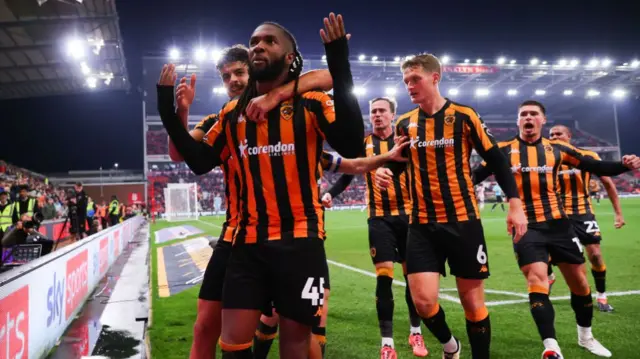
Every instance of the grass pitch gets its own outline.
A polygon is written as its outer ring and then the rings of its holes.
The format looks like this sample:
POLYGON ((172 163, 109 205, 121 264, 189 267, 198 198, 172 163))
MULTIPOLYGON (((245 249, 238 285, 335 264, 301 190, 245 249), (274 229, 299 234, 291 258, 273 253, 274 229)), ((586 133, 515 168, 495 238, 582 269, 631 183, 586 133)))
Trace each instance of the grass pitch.
MULTIPOLYGON (((328 341, 326 357, 343 359, 374 358, 379 356, 380 339, 374 300, 375 287, 374 270, 369 254, 367 235, 366 212, 354 211, 342 211, 326 213, 328 238, 326 245, 327 256, 330 261, 331 289, 327 334, 328 341)), ((636 345, 640 337, 640 331, 637 327, 640 317, 640 241, 640 199, 621 199, 627 226, 617 231, 613 226, 613 212, 607 199, 595 206, 597 217, 604 239, 602 245, 607 268, 607 287, 610 302, 615 309, 613 313, 595 312, 593 328, 595 337, 612 352, 615 358, 638 358, 636 345)), ((489 205, 481 212, 489 253, 491 277, 486 281, 487 297, 492 323, 492 358, 539 358, 543 348, 534 323, 529 312, 526 282, 517 266, 510 239, 506 232, 504 213, 498 208, 492 213, 489 205)), ((196 314, 196 304, 199 285, 176 295, 166 298, 158 298, 156 248, 152 243, 153 259, 153 319, 150 334, 153 359, 188 358, 196 314)), ((578 346, 575 319, 568 299, 569 292, 563 281, 559 280, 553 288, 552 299, 555 308, 557 337, 566 358, 597 358, 578 346)), ((466 334, 464 314, 458 301, 453 278, 448 276, 441 281, 441 303, 447 314, 447 320, 453 332, 463 343, 462 358, 471 358, 466 334)), ((394 292, 395 304, 394 325, 394 337, 399 358, 413 357, 407 342, 409 330, 408 316, 404 296, 404 283, 401 266, 396 266, 394 292)), ((204 217, 197 221, 174 223, 160 221, 151 227, 151 234, 162 228, 183 224, 189 224, 200 228, 213 236, 219 236, 223 217, 204 217)), ((423 333, 431 357, 441 357, 441 346, 423 325, 423 333)), ((276 342, 269 358, 278 358, 276 342)), ((588 276, 594 291, 593 278, 588 270, 588 276)), ((180 240, 162 244, 172 244, 180 240)))

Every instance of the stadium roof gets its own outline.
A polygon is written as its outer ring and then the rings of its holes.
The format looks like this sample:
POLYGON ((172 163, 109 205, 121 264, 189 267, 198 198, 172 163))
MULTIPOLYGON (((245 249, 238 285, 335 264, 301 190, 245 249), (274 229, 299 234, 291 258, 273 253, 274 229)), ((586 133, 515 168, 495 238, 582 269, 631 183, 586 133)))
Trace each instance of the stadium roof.
MULTIPOLYGON (((478 59, 451 59, 441 55, 443 75, 441 90, 444 95, 453 99, 485 108, 485 113, 500 113, 504 107, 513 108, 513 103, 530 98, 537 99, 554 109, 554 113, 559 116, 571 113, 573 108, 588 103, 617 101, 640 96, 640 60, 630 59, 626 62, 615 62, 607 58, 578 60, 573 58, 550 61, 539 59, 519 60, 503 58, 497 58, 491 61, 478 59)), ((175 61, 180 76, 192 73, 198 74, 198 102, 219 106, 225 101, 226 95, 214 63, 220 55, 215 51, 200 51, 191 56, 179 56, 175 49, 160 56, 148 56, 144 58, 145 78, 145 90, 155 94, 155 84, 163 62, 175 61)), ((355 54, 350 59, 356 94, 362 101, 381 96, 397 97, 401 106, 408 101, 403 84, 400 63, 407 57, 369 57, 355 54)), ((311 56, 304 59, 304 71, 327 68, 324 56, 311 56)), ((153 110, 153 96, 147 97, 153 110)))
POLYGON ((114 0, 0 0, 0 99, 26 98, 31 97, 71 94, 100 90, 129 90, 129 84, 117 13, 114 0))

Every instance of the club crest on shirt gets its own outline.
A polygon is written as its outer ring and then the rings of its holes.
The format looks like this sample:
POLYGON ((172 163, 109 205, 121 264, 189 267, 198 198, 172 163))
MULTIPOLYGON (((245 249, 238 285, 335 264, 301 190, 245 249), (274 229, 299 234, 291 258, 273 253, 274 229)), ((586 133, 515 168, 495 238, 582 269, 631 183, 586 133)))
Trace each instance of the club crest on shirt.
POLYGON ((281 117, 286 120, 290 120, 292 117, 293 112, 293 108, 292 104, 288 101, 282 104, 280 109, 281 117))
POLYGON ((553 152, 553 147, 550 145, 545 145, 544 147, 545 151, 549 152, 553 152))
POLYGON ((444 119, 444 123, 447 125, 452 125, 455 121, 455 115, 451 114, 450 115, 446 115, 444 119))

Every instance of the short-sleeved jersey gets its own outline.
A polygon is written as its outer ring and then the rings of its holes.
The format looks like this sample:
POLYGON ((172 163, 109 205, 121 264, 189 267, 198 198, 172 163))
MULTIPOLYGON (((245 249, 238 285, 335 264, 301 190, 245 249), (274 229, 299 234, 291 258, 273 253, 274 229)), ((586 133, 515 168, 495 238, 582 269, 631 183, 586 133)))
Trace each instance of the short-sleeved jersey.
MULTIPOLYGON (((407 215, 411 212, 411 204, 409 192, 409 178, 405 169, 399 176, 394 176, 393 181, 387 189, 382 189, 377 186, 375 179, 376 169, 365 174, 367 189, 366 195, 368 207, 368 218, 407 215)), ((365 137, 364 143, 366 156, 370 157, 386 153, 394 147, 395 143, 393 134, 383 139, 374 134, 365 137)))
POLYGON ((268 114, 268 121, 257 123, 247 120, 241 115, 235 120, 233 112, 238 101, 231 101, 220 113, 220 119, 205 136, 205 141, 214 147, 225 146, 231 153, 231 163, 236 166, 240 184, 240 204, 239 227, 234 236, 234 244, 252 243, 289 238, 325 238, 323 208, 320 201, 317 183, 321 175, 320 166, 326 129, 336 120, 333 101, 327 94, 320 92, 306 92, 299 98, 298 109, 294 111, 292 99, 284 102, 268 114))
MULTIPOLYGON (((529 223, 540 223, 555 219, 566 218, 566 213, 560 196, 558 175, 562 164, 566 164, 569 168, 581 168, 581 162, 590 156, 585 156, 574 147, 563 142, 542 138, 535 142, 531 143, 524 141, 518 136, 511 140, 498 143, 500 148, 510 161, 510 166, 518 187, 519 195, 524 204, 529 223)), ((487 166, 483 161, 481 167, 487 166)))
POLYGON ((473 109, 447 100, 443 108, 431 116, 418 108, 399 117, 396 127, 397 135, 408 136, 410 140, 409 152, 409 173, 411 188, 412 210, 411 221, 422 223, 444 223, 464 221, 480 218, 474 188, 471 177, 470 158, 473 148, 482 156, 495 146, 495 142, 482 120, 473 109))
MULTIPOLYGON (((590 192, 588 187, 592 179, 590 172, 585 171, 565 165, 562 165, 558 173, 559 189, 565 211, 567 215, 582 215, 594 213, 590 197, 590 192)), ((575 148, 583 156, 592 158, 595 160, 601 160, 597 153, 583 149, 575 148)))
POLYGON ((218 119, 218 115, 216 114, 210 114, 202 119, 194 128, 194 129, 198 129, 202 130, 205 134, 210 130, 217 121, 218 119))

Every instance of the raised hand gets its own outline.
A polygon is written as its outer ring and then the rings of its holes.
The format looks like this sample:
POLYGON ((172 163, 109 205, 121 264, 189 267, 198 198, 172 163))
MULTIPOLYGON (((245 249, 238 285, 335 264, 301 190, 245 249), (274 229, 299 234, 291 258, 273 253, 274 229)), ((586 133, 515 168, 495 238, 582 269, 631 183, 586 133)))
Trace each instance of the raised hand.
POLYGON ((410 143, 408 137, 404 136, 394 138, 395 146, 390 150, 388 152, 389 159, 392 161, 401 162, 408 162, 408 158, 403 155, 403 151, 410 143))
POLYGON ((162 69, 161 71, 160 78, 158 82, 158 85, 165 86, 174 86, 176 82, 177 78, 177 75, 175 71, 175 65, 173 64, 165 64, 162 69))
POLYGON ((327 208, 331 208, 332 206, 332 197, 330 193, 325 193, 322 198, 321 200, 324 207, 327 208))
POLYGON ((278 97, 270 92, 257 97, 250 100, 248 105, 246 109, 246 113, 249 120, 256 122, 262 122, 267 121, 268 112, 275 108, 279 103, 280 101, 278 97))
POLYGON ((635 155, 626 155, 622 157, 622 159, 623 165, 630 169, 634 170, 640 168, 640 158, 639 158, 635 155))
POLYGON ((383 167, 379 167, 381 168, 378 168, 375 175, 375 179, 377 186, 378 186, 383 189, 387 189, 391 183, 393 179, 393 173, 389 168, 383 167))
POLYGON ((324 17, 324 29, 320 29, 320 35, 322 39, 323 43, 327 44, 331 42, 346 36, 348 41, 352 35, 346 33, 343 19, 341 14, 336 16, 333 12, 330 13, 328 18, 324 17))
POLYGON ((182 78, 176 90, 176 101, 179 109, 183 110, 187 110, 193 102, 195 95, 196 75, 192 73, 189 84, 187 82, 187 78, 185 77, 182 78))

